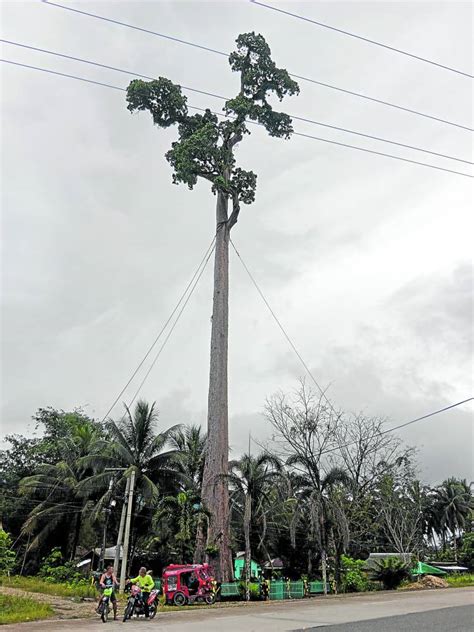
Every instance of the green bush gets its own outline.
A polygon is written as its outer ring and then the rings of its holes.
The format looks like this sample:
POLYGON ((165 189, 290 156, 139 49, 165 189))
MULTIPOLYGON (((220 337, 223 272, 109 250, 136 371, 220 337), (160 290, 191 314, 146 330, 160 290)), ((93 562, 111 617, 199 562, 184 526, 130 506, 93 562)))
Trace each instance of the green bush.
POLYGON ((0 529, 0 574, 9 574, 12 570, 15 564, 16 556, 12 548, 12 541, 10 535, 2 529, 0 529))
POLYGON ((365 562, 364 560, 358 560, 344 555, 341 557, 342 575, 341 588, 342 592, 363 592, 371 589, 371 583, 368 578, 366 572, 364 572, 365 562))
POLYGON ((54 614, 53 610, 49 604, 41 603, 23 596, 19 597, 18 596, 4 595, 0 594, 0 625, 13 623, 17 623, 36 620, 40 619, 44 619, 54 614))
POLYGON ((376 568, 373 572, 373 578, 382 583, 385 589, 390 590, 396 589, 402 582, 410 576, 409 568, 407 564, 398 558, 394 557, 389 557, 376 562, 376 568))
POLYGON ((59 548, 54 548, 42 561, 38 575, 46 581, 57 583, 71 582, 76 583, 84 578, 83 576, 78 570, 74 562, 64 562, 62 554, 59 548))
MULTIPOLYGON (((260 584, 251 582, 249 584, 250 598, 252 601, 261 599, 260 590, 260 584)), ((246 593, 246 582, 242 580, 239 584, 239 589, 242 599, 245 599, 246 593)))
POLYGON ((474 569, 474 533, 464 533, 462 540, 462 545, 459 551, 459 558, 462 564, 466 566, 470 569, 474 569))

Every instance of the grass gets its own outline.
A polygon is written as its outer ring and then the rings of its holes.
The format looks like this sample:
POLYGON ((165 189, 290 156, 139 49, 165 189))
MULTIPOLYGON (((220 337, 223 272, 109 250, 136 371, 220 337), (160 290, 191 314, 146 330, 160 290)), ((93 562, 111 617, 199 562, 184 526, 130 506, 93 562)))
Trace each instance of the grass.
POLYGON ((88 583, 84 582, 79 584, 59 583, 49 582, 37 577, 9 576, 11 577, 3 576, 0 579, 0 585, 23 590, 30 592, 40 593, 68 598, 69 597, 80 599, 87 597, 93 598, 97 595, 95 587, 88 583))
POLYGON ((49 604, 44 604, 28 598, 0 594, 0 625, 12 623, 17 623, 47 618, 53 615, 54 611, 49 604))
POLYGON ((451 575, 443 578, 447 581, 450 587, 461 587, 474 586, 474 574, 462 574, 458 575, 451 575))

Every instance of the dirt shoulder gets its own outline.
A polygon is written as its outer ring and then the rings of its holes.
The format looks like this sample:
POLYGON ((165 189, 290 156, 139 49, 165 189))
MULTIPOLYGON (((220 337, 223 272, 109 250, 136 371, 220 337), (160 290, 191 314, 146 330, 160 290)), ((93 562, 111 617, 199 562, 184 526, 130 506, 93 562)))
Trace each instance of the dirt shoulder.
POLYGON ((49 603, 55 612, 54 618, 59 619, 74 619, 91 617, 94 614, 95 602, 91 601, 76 602, 71 598, 66 598, 53 595, 48 595, 43 593, 31 592, 10 587, 0 586, 0 593, 3 594, 17 596, 24 596, 41 603, 49 603))

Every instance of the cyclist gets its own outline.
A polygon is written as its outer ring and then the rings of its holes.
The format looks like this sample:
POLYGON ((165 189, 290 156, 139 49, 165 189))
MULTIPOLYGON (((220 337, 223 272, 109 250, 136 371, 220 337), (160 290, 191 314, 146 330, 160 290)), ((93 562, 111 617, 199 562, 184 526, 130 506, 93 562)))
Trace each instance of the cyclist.
POLYGON ((114 589, 110 597, 110 600, 113 606, 114 620, 117 620, 117 601, 115 593, 115 589, 118 584, 117 579, 114 572, 114 568, 112 565, 108 565, 104 573, 100 576, 99 584, 102 589, 111 587, 114 589))
POLYGON ((135 578, 130 580, 130 583, 134 584, 138 584, 142 592, 142 600, 144 609, 145 617, 149 619, 149 612, 148 599, 151 591, 154 587, 154 581, 152 577, 147 573, 147 569, 145 567, 141 567, 139 571, 139 575, 135 578))

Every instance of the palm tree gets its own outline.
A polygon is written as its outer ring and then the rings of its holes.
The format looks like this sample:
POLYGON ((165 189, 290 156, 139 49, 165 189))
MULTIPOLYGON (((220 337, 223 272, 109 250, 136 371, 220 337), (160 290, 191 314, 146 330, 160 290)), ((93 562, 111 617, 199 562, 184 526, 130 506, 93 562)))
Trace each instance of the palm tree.
POLYGON ((196 499, 195 505, 199 505, 199 511, 197 511, 197 517, 196 532, 193 562, 198 563, 204 560, 206 542, 205 529, 205 520, 208 513, 201 507, 201 492, 207 441, 207 437, 202 431, 200 426, 195 425, 191 425, 176 429, 171 435, 170 440, 171 444, 178 451, 176 463, 181 476, 182 486, 185 491, 192 491, 196 499))
POLYGON ((473 507, 473 499, 470 487, 465 480, 453 478, 449 478, 442 483, 436 490, 435 495, 435 509, 441 537, 444 544, 447 532, 452 533, 455 560, 457 563, 457 539, 459 532, 463 530, 466 525, 473 507))
POLYGON ((97 488, 110 479, 110 469, 116 469, 122 471, 115 485, 122 486, 135 470, 136 497, 152 507, 158 500, 160 487, 173 489, 178 473, 176 465, 177 449, 166 449, 171 443, 171 438, 180 426, 175 426, 158 433, 156 427, 158 416, 154 402, 151 406, 146 402, 139 399, 133 412, 125 405, 125 415, 117 422, 109 421, 107 427, 109 436, 106 441, 101 440, 96 443, 93 454, 83 461, 94 468, 95 475, 84 481, 83 488, 97 488))
MULTIPOLYGON (((94 510, 98 512, 107 505, 112 495, 122 495, 125 500, 124 489, 133 472, 135 473, 135 491, 133 498, 135 514, 140 513, 143 521, 145 511, 147 519, 151 519, 151 510, 157 505, 160 492, 171 493, 176 490, 176 482, 180 475, 176 467, 176 459, 177 451, 173 448, 167 449, 170 444, 172 434, 177 431, 179 426, 174 426, 161 432, 157 432, 158 413, 155 409, 155 402, 151 405, 141 399, 136 403, 133 413, 126 405, 124 416, 117 422, 109 421, 107 425, 108 438, 97 442, 92 454, 83 461, 94 470, 94 474, 81 483, 81 491, 85 494, 96 492, 98 488, 105 490, 111 478, 111 470, 115 479, 112 491, 103 493, 94 510)), ((122 507, 123 518, 125 518, 125 503, 122 507)), ((119 542, 116 553, 116 560, 118 561, 119 542)))
POLYGON ((71 436, 58 442, 58 450, 63 458, 54 465, 46 464, 40 467, 39 472, 20 481, 20 493, 38 499, 39 503, 30 513, 21 531, 30 537, 36 533, 27 550, 33 550, 41 546, 52 536, 72 532, 73 536, 66 544, 70 559, 74 559, 84 517, 91 513, 88 497, 81 489, 81 483, 90 475, 84 462, 99 439, 99 430, 92 423, 84 422, 75 427, 71 436))
POLYGON ((318 548, 321 556, 321 564, 322 578, 325 595, 327 591, 327 555, 331 533, 337 544, 338 553, 348 540, 348 531, 347 522, 339 496, 336 492, 338 487, 350 485, 351 480, 346 471, 338 467, 334 467, 326 473, 310 471, 307 463, 295 454, 287 460, 287 465, 300 467, 302 471, 306 470, 306 477, 302 478, 302 484, 298 495, 301 507, 300 516, 308 518, 309 526, 308 575, 312 573, 312 549, 315 544, 318 548))
POLYGON ((192 541, 202 516, 207 514, 201 504, 200 494, 192 490, 178 491, 177 496, 166 496, 160 501, 159 508, 154 517, 154 526, 158 524, 162 517, 166 516, 172 520, 172 526, 175 533, 175 539, 180 547, 180 562, 184 564, 189 562, 192 557, 192 541))
POLYGON ((179 470, 182 474, 187 488, 199 492, 201 488, 205 457, 206 443, 207 441, 206 436, 202 431, 201 426, 195 425, 183 426, 174 431, 170 435, 170 444, 178 451, 176 463, 179 470))
POLYGON ((250 536, 252 515, 255 510, 255 502, 261 504, 268 496, 270 485, 280 473, 281 464, 278 458, 268 453, 264 453, 254 457, 249 454, 242 456, 240 460, 231 462, 228 478, 230 484, 232 497, 239 499, 243 505, 243 526, 245 541, 245 567, 246 589, 246 600, 250 599, 249 585, 251 570, 251 547, 250 536))

